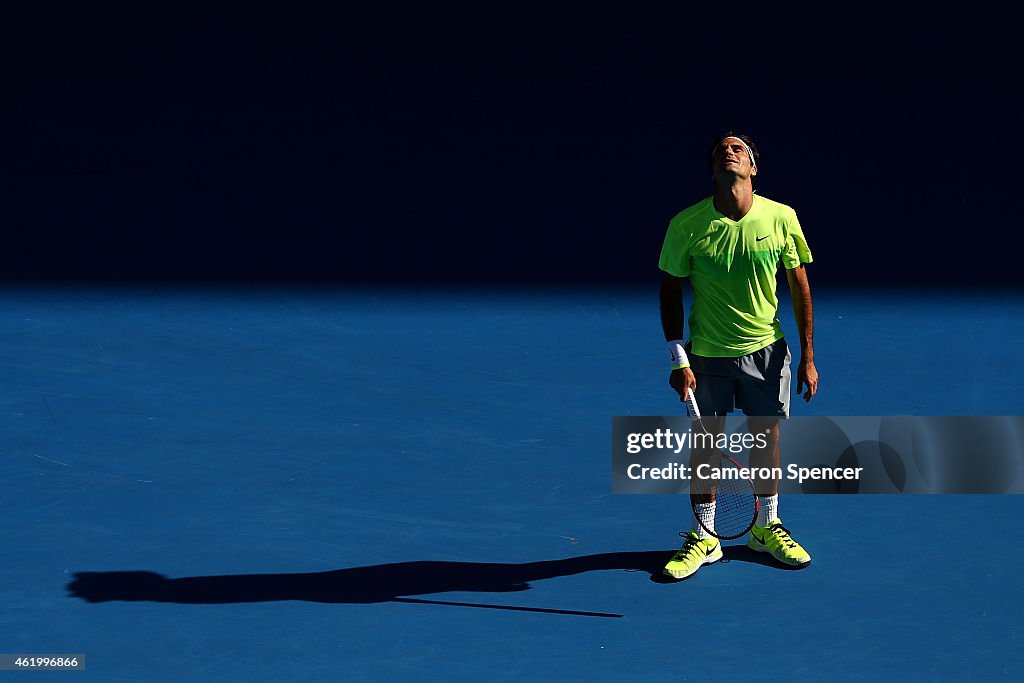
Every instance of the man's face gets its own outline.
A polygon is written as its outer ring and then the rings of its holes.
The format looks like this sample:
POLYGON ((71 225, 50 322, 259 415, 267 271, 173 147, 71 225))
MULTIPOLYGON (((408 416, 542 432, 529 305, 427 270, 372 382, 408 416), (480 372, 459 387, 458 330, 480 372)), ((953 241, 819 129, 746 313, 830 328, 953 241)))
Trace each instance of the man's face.
POLYGON ((757 171, 744 143, 737 138, 727 137, 721 141, 715 150, 712 163, 713 175, 717 181, 724 176, 732 176, 744 179, 756 175, 757 171))

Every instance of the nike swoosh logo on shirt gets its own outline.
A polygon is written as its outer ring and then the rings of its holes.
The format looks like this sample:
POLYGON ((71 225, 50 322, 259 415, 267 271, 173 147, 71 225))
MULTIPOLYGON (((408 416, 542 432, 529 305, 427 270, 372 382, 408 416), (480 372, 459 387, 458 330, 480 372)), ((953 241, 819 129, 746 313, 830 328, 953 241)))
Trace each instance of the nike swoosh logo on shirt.
POLYGON ((766 235, 766 236, 756 238, 755 242, 756 241, 759 242, 763 240, 768 238, 769 236, 766 235))

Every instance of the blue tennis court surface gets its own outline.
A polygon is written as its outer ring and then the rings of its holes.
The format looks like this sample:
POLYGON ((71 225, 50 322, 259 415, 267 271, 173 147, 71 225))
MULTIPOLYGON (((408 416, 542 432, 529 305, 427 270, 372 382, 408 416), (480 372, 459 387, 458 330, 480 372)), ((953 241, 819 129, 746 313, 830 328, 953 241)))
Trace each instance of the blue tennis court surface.
MULTIPOLYGON (((765 675, 816 678, 1018 678, 1024 661, 1018 614, 1024 603, 1016 496, 789 496, 779 512, 815 560, 806 571, 782 570, 737 547, 689 581, 665 585, 657 576, 690 520, 684 497, 610 495, 610 417, 669 414, 681 408, 669 390, 654 287, 648 290, 498 292, 310 289, 7 288, 2 301, 4 458, 0 467, 4 556, 0 653, 83 653, 88 664, 81 680, 364 680, 556 677, 569 680, 711 679, 765 675)), ((795 404, 797 414, 1022 414, 1024 362, 1015 347, 1024 334, 1024 307, 1017 292, 852 294, 821 291, 815 299, 821 393, 811 405, 795 404)))

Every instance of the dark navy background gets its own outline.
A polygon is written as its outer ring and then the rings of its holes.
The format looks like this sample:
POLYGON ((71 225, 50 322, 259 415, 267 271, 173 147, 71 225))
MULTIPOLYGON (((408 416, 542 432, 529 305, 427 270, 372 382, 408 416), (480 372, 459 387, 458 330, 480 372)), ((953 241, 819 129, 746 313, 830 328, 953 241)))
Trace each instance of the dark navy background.
POLYGON ((675 3, 658 9, 575 7, 381 7, 317 13, 281 5, 250 6, 244 14, 179 8, 38 9, 9 16, 5 37, 2 278, 8 280, 124 280, 406 283, 641 283, 653 281, 664 228, 673 214, 711 191, 704 158, 708 142, 729 127, 749 132, 763 151, 759 192, 797 208, 817 260, 812 279, 819 284, 1019 284, 1016 176, 1021 166, 1016 34, 1005 10, 976 4, 960 15, 877 8, 774 10, 675 3))

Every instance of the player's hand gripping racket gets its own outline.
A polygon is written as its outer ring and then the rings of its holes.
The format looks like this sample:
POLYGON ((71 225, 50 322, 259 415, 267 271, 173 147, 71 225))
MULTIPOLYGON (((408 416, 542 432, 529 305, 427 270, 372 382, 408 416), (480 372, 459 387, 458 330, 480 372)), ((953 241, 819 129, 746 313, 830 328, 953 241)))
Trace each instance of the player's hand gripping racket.
POLYGON ((716 437, 705 428, 692 389, 688 388, 685 404, 695 426, 694 437, 699 440, 698 434, 708 435, 706 443, 713 447, 700 449, 701 457, 691 459, 692 467, 690 485, 690 498, 696 520, 711 535, 722 540, 733 540, 747 533, 756 521, 759 505, 754 485, 746 468, 737 460, 713 445, 716 437), (713 521, 701 519, 697 505, 715 501, 715 512, 713 521), (707 464, 697 472, 700 464, 707 464))

